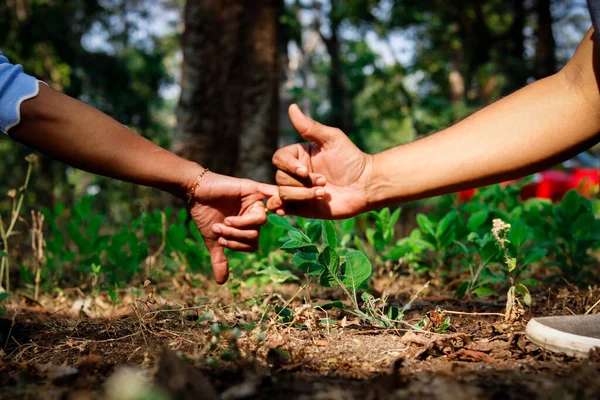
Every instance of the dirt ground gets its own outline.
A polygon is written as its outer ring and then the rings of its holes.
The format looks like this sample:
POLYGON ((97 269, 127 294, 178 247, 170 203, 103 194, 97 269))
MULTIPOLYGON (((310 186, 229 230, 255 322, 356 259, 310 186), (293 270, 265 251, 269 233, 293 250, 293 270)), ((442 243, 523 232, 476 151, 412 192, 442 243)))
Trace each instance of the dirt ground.
MULTIPOLYGON (((411 306, 404 319, 405 323, 386 329, 374 327, 338 309, 325 310, 303 304, 304 291, 293 285, 233 296, 230 290, 207 284, 204 289, 195 289, 175 281, 170 289, 146 287, 136 294, 124 291, 119 305, 113 307, 102 294, 94 302, 77 289, 42 298, 38 304, 25 297, 12 299, 7 308, 8 316, 0 320, 0 399, 126 399, 131 391, 147 390, 149 394, 139 398, 164 399, 373 399, 396 398, 461 399, 600 399, 600 354, 592 354, 591 360, 580 360, 543 351, 526 339, 524 332, 527 320, 533 316, 584 313, 600 298, 600 288, 578 289, 567 285, 534 291, 535 305, 519 320, 508 325, 502 318, 503 299, 454 299, 450 295, 428 288, 411 306), (436 321, 451 316, 451 326, 443 332, 435 332, 436 321), (418 330, 409 329, 427 314, 431 325, 418 330), (294 311, 292 318, 284 318, 283 305, 294 311)), ((387 286, 389 304, 404 304, 423 282, 415 282, 401 287, 387 286)), ((313 290, 310 305, 341 299, 338 292, 313 290)))

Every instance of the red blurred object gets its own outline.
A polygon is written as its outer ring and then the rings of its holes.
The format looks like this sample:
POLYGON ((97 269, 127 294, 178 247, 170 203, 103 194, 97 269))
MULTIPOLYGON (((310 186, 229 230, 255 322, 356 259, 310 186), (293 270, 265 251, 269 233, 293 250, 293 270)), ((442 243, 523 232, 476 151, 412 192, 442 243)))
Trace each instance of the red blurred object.
MULTIPOLYGON (((560 201, 566 192, 574 188, 580 195, 588 197, 593 196, 599 185, 599 173, 598 169, 592 168, 574 168, 567 171, 549 170, 535 174, 533 182, 526 185, 522 188, 520 196, 523 200, 531 198, 540 198, 549 199, 553 201, 560 201)), ((476 189, 472 189, 459 192, 458 195, 460 201, 465 201, 470 199, 476 194, 476 189)), ((503 182, 504 185, 515 181, 503 182)))

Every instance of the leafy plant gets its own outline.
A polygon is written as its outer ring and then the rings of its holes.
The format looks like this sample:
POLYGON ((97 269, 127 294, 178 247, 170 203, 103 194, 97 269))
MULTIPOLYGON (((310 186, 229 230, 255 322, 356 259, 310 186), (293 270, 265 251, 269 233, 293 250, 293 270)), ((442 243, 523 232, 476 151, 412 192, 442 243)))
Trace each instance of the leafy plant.
POLYGON ((382 253, 386 247, 390 245, 393 239, 395 226, 401 213, 401 208, 397 208, 392 214, 389 208, 384 208, 378 212, 374 211, 368 213, 369 216, 374 219, 375 223, 374 228, 366 228, 365 235, 369 244, 374 248, 377 253, 382 253))
POLYGON ((419 226, 423 234, 423 238, 436 253, 434 269, 433 273, 438 273, 443 272, 445 263, 454 254, 453 249, 457 236, 459 225, 458 221, 459 215, 455 210, 449 212, 437 221, 423 214, 418 214, 416 218, 419 226))
POLYGON ((525 305, 530 306, 532 302, 530 293, 526 285, 516 280, 527 264, 538 261, 546 254, 545 249, 541 249, 534 247, 524 248, 529 236, 529 231, 526 225, 521 221, 516 221, 513 225, 504 223, 501 219, 494 219, 493 224, 492 233, 502 253, 505 265, 504 269, 509 285, 509 289, 507 293, 507 298, 505 316, 506 320, 513 320, 516 316, 518 311, 519 301, 517 297, 517 292, 525 305), (523 260, 519 266, 519 258, 523 260))
MULTIPOLYGON (((365 254, 356 250, 347 250, 343 256, 337 252, 338 244, 338 238, 334 224, 330 221, 320 221, 320 228, 322 244, 318 245, 302 230, 292 227, 291 224, 279 221, 279 226, 287 230, 287 234, 282 240, 283 244, 280 248, 293 254, 293 263, 310 277, 315 277, 323 287, 339 287, 351 301, 355 310, 359 309, 357 289, 370 278, 372 270, 371 264, 365 254)), ((276 216, 270 216, 272 220, 283 218, 276 216)))

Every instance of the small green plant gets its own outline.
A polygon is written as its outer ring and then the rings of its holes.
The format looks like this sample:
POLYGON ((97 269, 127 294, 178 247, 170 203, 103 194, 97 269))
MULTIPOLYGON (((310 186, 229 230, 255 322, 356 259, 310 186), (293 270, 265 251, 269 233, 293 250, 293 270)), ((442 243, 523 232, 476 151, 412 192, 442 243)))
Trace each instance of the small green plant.
POLYGON ((94 297, 98 296, 99 289, 98 284, 102 267, 100 264, 92 264, 91 268, 92 282, 91 281, 92 288, 92 292, 94 297))
POLYGON ((368 242, 375 252, 375 258, 379 263, 383 260, 386 249, 391 245, 395 232, 395 226, 401 213, 401 208, 397 208, 392 214, 389 208, 384 208, 378 212, 374 211, 368 213, 368 216, 375 220, 374 228, 366 228, 365 233, 368 242))
POLYGON ((492 230, 492 234, 503 255, 504 269, 509 287, 507 294, 507 298, 505 316, 506 320, 514 320, 518 315, 520 304, 517 294, 519 294, 524 304, 531 307, 532 299, 530 293, 526 285, 517 281, 520 274, 529 263, 538 261, 546 254, 546 250, 537 248, 533 246, 525 247, 527 241, 529 236, 529 231, 526 225, 520 219, 511 225, 504 222, 500 219, 494 219, 492 230))
POLYGON ((417 215, 417 222, 423 234, 423 238, 436 253, 435 261, 433 267, 429 272, 434 275, 438 275, 446 270, 445 265, 455 254, 453 247, 455 246, 458 232, 459 225, 459 213, 453 210, 446 214, 436 222, 433 218, 422 214, 417 215))
POLYGON ((354 309, 358 311, 359 307, 357 296, 357 289, 371 277, 372 268, 370 262, 364 253, 356 250, 346 250, 343 255, 337 252, 338 244, 338 238, 334 224, 330 221, 320 221, 320 228, 322 245, 317 245, 314 240, 301 230, 293 227, 288 221, 280 217, 273 215, 269 219, 279 221, 275 223, 287 230, 287 235, 282 240, 283 244, 280 248, 293 254, 293 263, 309 277, 315 277, 321 286, 328 287, 339 287, 351 301, 354 309))

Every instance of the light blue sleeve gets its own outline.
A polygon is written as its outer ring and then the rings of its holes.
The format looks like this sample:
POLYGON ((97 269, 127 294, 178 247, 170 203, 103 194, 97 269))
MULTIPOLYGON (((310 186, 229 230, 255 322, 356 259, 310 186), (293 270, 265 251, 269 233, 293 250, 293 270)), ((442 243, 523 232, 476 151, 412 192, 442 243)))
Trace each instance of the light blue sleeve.
POLYGON ((20 107, 22 102, 36 96, 39 92, 39 81, 33 77, 24 73, 22 65, 14 65, 10 64, 8 59, 0 52, 0 131, 7 134, 9 129, 19 124, 20 120, 20 107))

